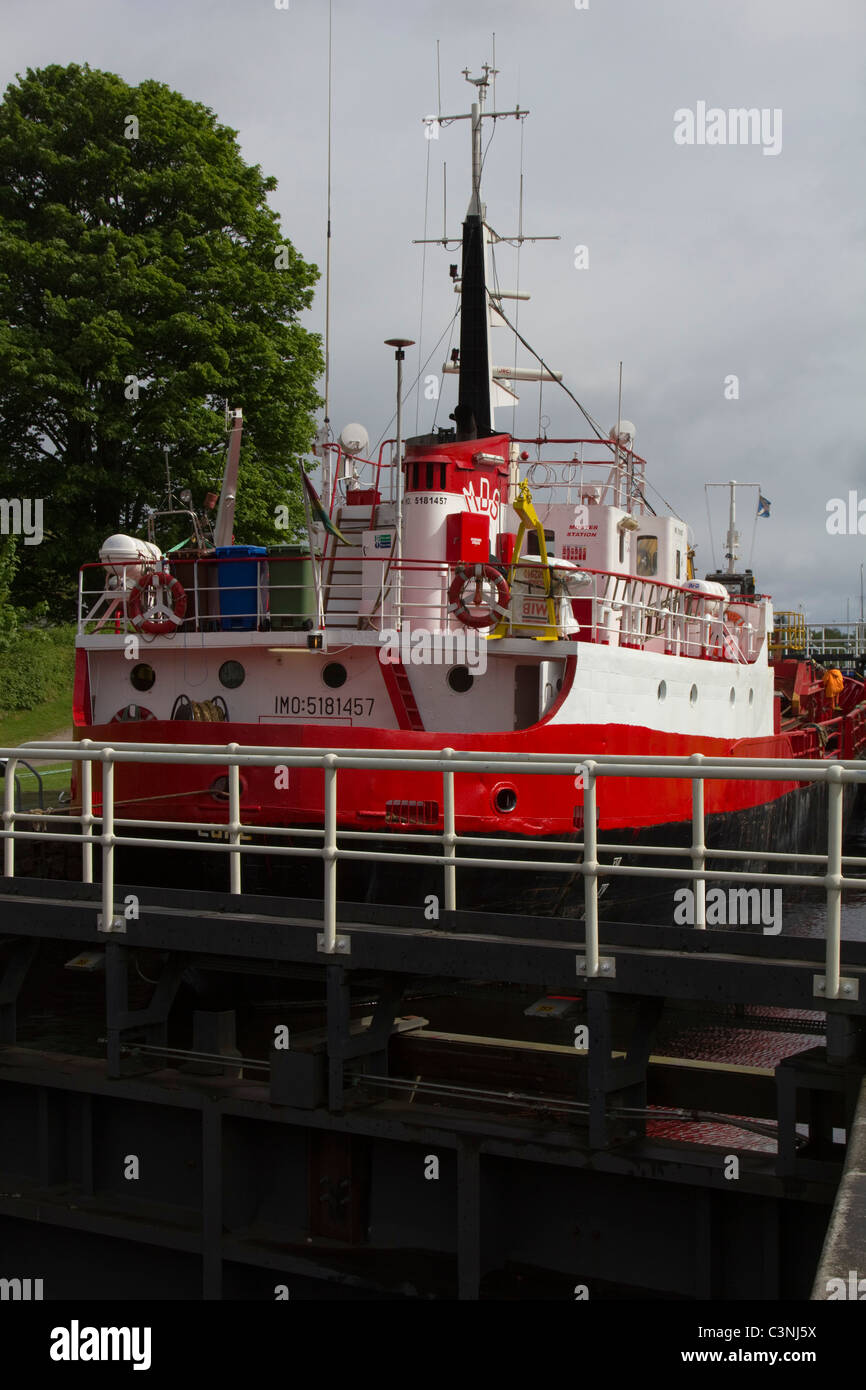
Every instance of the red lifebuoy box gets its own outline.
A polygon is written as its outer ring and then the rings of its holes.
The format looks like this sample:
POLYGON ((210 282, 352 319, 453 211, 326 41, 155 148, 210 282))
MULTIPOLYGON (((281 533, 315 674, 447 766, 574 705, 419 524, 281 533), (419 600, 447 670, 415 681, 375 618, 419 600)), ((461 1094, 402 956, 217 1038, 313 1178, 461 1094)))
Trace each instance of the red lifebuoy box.
POLYGON ((446 516, 446 558, 449 564, 486 563, 489 557, 489 542, 490 523, 488 515, 459 512, 446 516))

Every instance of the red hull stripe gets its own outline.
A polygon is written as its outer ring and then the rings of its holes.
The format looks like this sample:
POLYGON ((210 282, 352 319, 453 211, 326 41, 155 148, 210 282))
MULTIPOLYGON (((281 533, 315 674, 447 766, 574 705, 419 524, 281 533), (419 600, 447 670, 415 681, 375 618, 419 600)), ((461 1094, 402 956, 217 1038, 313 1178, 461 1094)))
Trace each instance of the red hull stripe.
MULTIPOLYGON (((321 726, 158 721, 77 729, 78 736, 120 744, 125 741, 225 746, 226 742, 274 748, 420 750, 459 749, 521 753, 566 753, 578 762, 598 754, 684 756, 698 752, 712 756, 792 758, 791 742, 784 734, 737 742, 667 733, 625 725, 537 725, 521 731, 495 733, 389 730, 360 727, 330 727, 324 744, 321 726)), ((570 833, 579 824, 583 795, 568 776, 553 778, 464 773, 456 777, 456 802, 459 828, 538 836, 570 833), (497 789, 513 786, 518 802, 511 813, 498 813, 493 802, 497 789)), ((224 770, 183 766, 121 764, 116 771, 117 809, 149 819, 218 821, 227 815, 224 799, 211 797, 209 788, 224 770)), ((637 829, 691 819, 691 783, 683 779, 601 778, 598 788, 600 829, 637 829)), ((442 808, 442 774, 431 772, 345 770, 340 773, 340 824, 369 828, 385 824, 387 801, 433 802, 442 808)), ((288 788, 275 789, 275 777, 269 768, 244 769, 243 816, 254 824, 318 823, 323 811, 323 775, 320 769, 291 769, 288 788)), ((706 783, 706 812, 732 812, 774 801, 797 787, 798 782, 745 780, 726 782, 711 780, 706 783)))

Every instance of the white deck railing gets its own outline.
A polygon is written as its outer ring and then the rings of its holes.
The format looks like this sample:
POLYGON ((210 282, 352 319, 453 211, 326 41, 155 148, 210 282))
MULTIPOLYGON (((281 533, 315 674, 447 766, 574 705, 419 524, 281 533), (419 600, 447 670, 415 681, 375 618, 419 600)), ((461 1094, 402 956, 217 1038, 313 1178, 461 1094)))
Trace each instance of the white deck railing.
POLYGON ((242 894, 242 855, 314 856, 324 865, 324 930, 319 947, 325 955, 337 952, 338 863, 353 860, 441 865, 445 910, 458 906, 458 870, 476 868, 584 876, 585 975, 603 976, 605 967, 600 958, 598 903, 600 877, 633 876, 693 882, 695 929, 706 927, 705 896, 707 880, 738 884, 820 887, 826 894, 826 974, 815 981, 815 994, 826 1000, 853 997, 858 985, 840 976, 842 890, 866 888, 866 877, 842 871, 866 869, 866 857, 842 856, 844 787, 866 782, 866 763, 797 760, 632 757, 605 755, 582 760, 564 755, 442 751, 410 753, 362 749, 327 752, 228 745, 224 747, 129 744, 119 747, 82 740, 0 750, 6 762, 3 815, 4 877, 14 877, 16 845, 22 841, 77 843, 81 845, 82 883, 93 883, 95 846, 101 853, 102 910, 98 929, 108 932, 126 930, 115 904, 115 850, 120 846, 227 854, 229 892, 242 894), (571 778, 583 789, 584 841, 571 843, 526 837, 514 844, 521 857, 492 858, 482 851, 504 844, 501 838, 456 833, 455 778, 466 772, 571 778), (704 788, 706 780, 746 780, 827 784, 827 854, 786 853, 757 846, 747 849, 710 849, 705 842, 704 788), (116 817, 114 803, 114 771, 122 763, 216 766, 228 768, 228 816, 223 822, 173 822, 170 830, 162 822, 116 817), (441 773, 443 789, 443 829, 421 833, 387 832, 388 843, 402 848, 383 851, 383 832, 339 829, 339 773, 343 769, 441 773), (689 847, 598 843, 597 782, 601 778, 687 779, 692 782, 691 842, 689 847), (321 829, 253 824, 241 820, 241 767, 321 768, 324 775, 324 815, 321 829), (46 830, 44 813, 15 809, 15 766, 25 754, 28 762, 57 761, 59 755, 81 763, 81 811, 51 816, 48 824, 64 820, 66 829, 46 830), (748 871, 707 866, 710 859, 725 862, 767 861, 781 865, 809 864, 814 872, 748 871), (226 840, 179 840, 175 832, 221 831, 226 840), (626 865, 599 861, 599 852, 610 857, 639 854, 651 862, 626 865), (102 808, 94 807, 92 764, 102 768, 102 808), (289 836, 305 844, 255 844, 256 836, 272 839, 289 836), (675 856, 690 862, 679 867, 657 866, 651 859, 675 856), (440 844, 440 854, 413 853, 414 846, 440 844), (562 858, 546 859, 537 852, 557 851, 562 858), (377 840, 377 846, 360 848, 363 840, 377 840))
MULTIPOLYGON (((410 627, 459 630, 460 623, 449 611, 449 593, 456 567, 437 561, 338 553, 319 567, 308 558, 187 559, 143 567, 140 562, 116 563, 109 588, 101 565, 86 565, 80 573, 78 635, 117 636, 119 647, 130 632, 150 635, 148 603, 165 604, 166 596, 147 587, 136 606, 135 589, 143 569, 168 571, 183 582, 185 611, 160 634, 169 641, 182 632, 300 632, 325 629, 410 627)), ((581 634, 581 640, 748 665, 758 659, 764 643, 766 609, 758 600, 724 599, 653 579, 553 563, 555 625, 563 639, 581 634)), ((526 555, 516 568, 509 612, 508 635, 545 634, 547 621, 539 558, 526 555), (522 603, 532 599, 529 617, 522 603)), ((495 591, 490 585, 485 601, 494 599, 495 591)))

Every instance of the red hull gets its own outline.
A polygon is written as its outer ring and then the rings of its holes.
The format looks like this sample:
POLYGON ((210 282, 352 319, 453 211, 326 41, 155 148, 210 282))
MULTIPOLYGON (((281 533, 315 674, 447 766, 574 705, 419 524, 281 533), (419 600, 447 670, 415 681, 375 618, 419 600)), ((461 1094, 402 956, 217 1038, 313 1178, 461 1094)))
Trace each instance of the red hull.
MULTIPOLYGON (((538 725, 527 730, 482 734, 330 727, 325 741, 322 726, 151 721, 124 726, 122 736, 117 724, 79 728, 77 735, 118 745, 127 739, 137 742, 255 746, 273 748, 420 750, 459 750, 569 754, 577 763, 598 754, 673 756, 703 755, 786 759, 794 756, 790 738, 784 734, 737 742, 665 733, 623 725, 538 725)), ((570 778, 460 773, 456 779, 457 829, 537 836, 568 834, 581 825, 583 795, 570 778), (493 797, 504 786, 516 790, 516 806, 508 813, 497 812, 493 797)), ((117 814, 156 820, 221 821, 227 817, 223 780, 214 795, 213 784, 224 777, 225 769, 132 764, 116 768, 117 814)), ((440 773, 347 770, 340 773, 339 818, 342 826, 369 829, 394 823, 385 806, 389 802, 429 803, 432 818, 418 823, 441 829, 442 781, 440 773)), ((690 820, 692 784, 684 779, 601 778, 598 788, 599 830, 643 828, 690 820)), ((302 825, 322 822, 324 774, 318 769, 290 768, 289 786, 278 788, 271 768, 242 769, 242 819, 253 824, 302 825)), ((706 813, 734 812, 772 802, 795 789, 798 782, 749 780, 706 782, 706 813)))

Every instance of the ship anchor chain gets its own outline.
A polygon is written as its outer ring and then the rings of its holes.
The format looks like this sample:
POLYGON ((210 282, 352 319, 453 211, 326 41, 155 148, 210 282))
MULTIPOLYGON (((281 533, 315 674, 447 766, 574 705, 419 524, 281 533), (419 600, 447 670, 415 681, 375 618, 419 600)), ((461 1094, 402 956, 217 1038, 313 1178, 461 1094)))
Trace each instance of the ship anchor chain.
POLYGON ((187 596, 179 580, 165 571, 153 571, 142 576, 132 591, 128 604, 128 618, 137 630, 153 635, 162 635, 176 630, 184 618, 187 607, 187 596))

